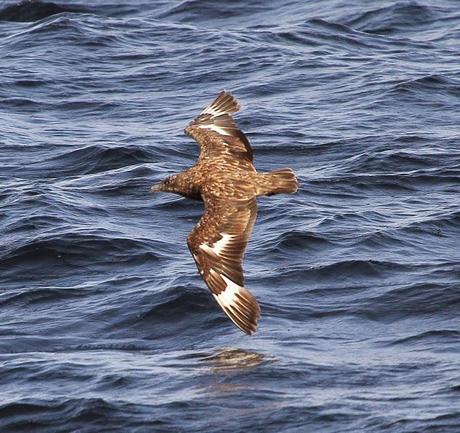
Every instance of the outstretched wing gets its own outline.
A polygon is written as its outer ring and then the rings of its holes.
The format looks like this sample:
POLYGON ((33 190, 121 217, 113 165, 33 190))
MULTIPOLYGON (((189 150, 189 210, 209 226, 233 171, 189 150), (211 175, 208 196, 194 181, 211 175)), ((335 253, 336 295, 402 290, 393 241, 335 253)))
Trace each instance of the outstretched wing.
POLYGON ((215 100, 208 106, 186 127, 185 132, 190 136, 195 139, 200 146, 202 155, 212 155, 229 154, 232 156, 252 162, 253 158, 252 150, 248 140, 244 133, 238 128, 231 115, 239 110, 240 106, 235 97, 230 93, 225 91, 221 91, 215 100))
POLYGON ((205 211, 202 217, 189 236, 187 242, 200 274, 220 306, 237 327, 248 334, 255 332, 260 314, 260 309, 256 300, 244 286, 242 263, 244 252, 255 222, 257 211, 256 197, 242 200, 219 200, 216 196, 205 197, 205 211))

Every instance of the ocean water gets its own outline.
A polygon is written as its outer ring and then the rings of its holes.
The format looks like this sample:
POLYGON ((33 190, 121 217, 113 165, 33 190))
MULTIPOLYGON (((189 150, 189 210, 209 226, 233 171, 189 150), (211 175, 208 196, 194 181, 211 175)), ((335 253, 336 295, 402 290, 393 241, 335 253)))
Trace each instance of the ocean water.
POLYGON ((460 8, 457 0, 375 1, 368 0, 254 1, 75 1, 58 3, 3 1, 0 17, 0 433, 200 432, 459 433, 460 424, 460 8), (260 198, 258 219, 245 258, 246 285, 260 301, 262 315, 258 332, 250 338, 234 327, 215 303, 198 274, 185 239, 202 213, 202 204, 173 195, 148 193, 149 185, 194 164, 199 149, 182 128, 223 89, 233 92, 243 107, 235 117, 252 144, 259 171, 288 166, 296 171, 301 186, 297 194, 260 198))

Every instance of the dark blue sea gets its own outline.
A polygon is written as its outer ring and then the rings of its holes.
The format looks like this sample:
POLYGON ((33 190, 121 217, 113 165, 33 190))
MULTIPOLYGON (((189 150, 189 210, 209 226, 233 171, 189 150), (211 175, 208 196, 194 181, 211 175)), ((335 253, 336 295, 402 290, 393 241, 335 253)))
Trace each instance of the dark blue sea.
POLYGON ((0 433, 247 433, 459 433, 460 424, 460 3, 456 0, 314 0, 232 1, 64 0, 60 3, 0 1, 0 433), (195 163, 199 148, 182 130, 224 88, 240 100, 243 109, 234 117, 253 145, 256 168, 265 171, 288 166, 296 170, 300 187, 297 194, 260 198, 257 222, 245 258, 246 285, 260 302, 262 314, 258 332, 249 338, 231 324, 210 295, 187 249, 186 238, 202 213, 202 204, 171 194, 148 194, 150 185, 195 163))

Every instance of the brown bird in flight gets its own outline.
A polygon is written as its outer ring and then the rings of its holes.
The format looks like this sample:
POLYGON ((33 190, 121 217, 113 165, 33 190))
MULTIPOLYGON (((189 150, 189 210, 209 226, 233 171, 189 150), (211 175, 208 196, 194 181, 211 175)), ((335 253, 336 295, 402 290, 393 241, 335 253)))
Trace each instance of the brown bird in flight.
POLYGON ((237 126, 231 115, 239 110, 239 102, 228 92, 222 91, 213 102, 202 111, 185 129, 185 133, 195 139, 200 147, 200 153, 197 163, 192 167, 178 174, 171 176, 151 187, 151 192, 164 191, 203 201, 205 206, 204 214, 188 237, 187 242, 200 274, 220 306, 236 326, 247 334, 255 333, 260 313, 260 308, 255 298, 244 286, 242 263, 244 252, 253 228, 257 212, 256 196, 283 193, 295 193, 297 189, 297 181, 293 171, 288 167, 266 173, 258 173, 253 164, 253 153, 247 137, 237 126))

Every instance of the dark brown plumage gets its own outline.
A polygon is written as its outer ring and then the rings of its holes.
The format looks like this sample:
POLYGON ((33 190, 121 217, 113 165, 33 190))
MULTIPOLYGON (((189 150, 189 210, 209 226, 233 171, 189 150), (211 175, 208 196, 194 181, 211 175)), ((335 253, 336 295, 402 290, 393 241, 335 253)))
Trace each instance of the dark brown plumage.
POLYGON ((173 192, 190 198, 202 200, 205 205, 204 214, 189 236, 187 242, 200 274, 220 306, 237 327, 248 334, 255 332, 260 314, 260 309, 256 300, 244 286, 242 263, 244 252, 253 228, 257 212, 256 196, 283 193, 295 193, 297 189, 297 180, 292 170, 288 168, 277 170, 267 173, 257 173, 253 163, 253 154, 249 142, 243 132, 239 129, 230 115, 240 110, 238 102, 229 92, 222 91, 214 101, 207 107, 186 127, 185 132, 196 140, 200 147, 200 153, 197 163, 186 171, 169 177, 151 188, 151 192, 158 191, 173 192))

